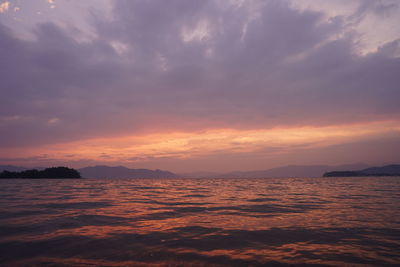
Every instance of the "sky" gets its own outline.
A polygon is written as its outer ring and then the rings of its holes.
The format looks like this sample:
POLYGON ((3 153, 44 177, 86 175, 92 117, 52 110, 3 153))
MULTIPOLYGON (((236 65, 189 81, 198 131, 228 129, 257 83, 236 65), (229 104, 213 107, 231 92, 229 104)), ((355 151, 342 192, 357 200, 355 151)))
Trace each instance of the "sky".
POLYGON ((27 167, 64 165, 76 168, 93 165, 122 165, 134 168, 164 169, 176 172, 258 170, 287 165, 340 164, 361 163, 380 165, 400 162, 400 1, 392 0, 248 0, 147 0, 118 0, 0 0, 0 163, 27 167))

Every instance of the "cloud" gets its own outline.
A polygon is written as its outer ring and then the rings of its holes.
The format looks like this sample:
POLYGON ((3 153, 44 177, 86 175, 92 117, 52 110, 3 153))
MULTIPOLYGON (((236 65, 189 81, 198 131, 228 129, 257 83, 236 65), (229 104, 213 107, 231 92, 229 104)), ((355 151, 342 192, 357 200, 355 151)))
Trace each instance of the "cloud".
POLYGON ((351 17, 355 19, 359 20, 372 13, 373 14, 380 17, 385 17, 389 16, 398 10, 399 6, 399 4, 397 1, 393 0, 376 1, 372 0, 366 0, 362 1, 357 10, 351 17))
MULTIPOLYGON (((206 131, 188 133, 182 132, 125 136, 88 139, 68 143, 52 144, 41 147, 40 152, 49 156, 52 160, 56 159, 60 162, 66 161, 75 163, 90 160, 100 162, 104 164, 122 164, 129 165, 153 162, 190 161, 210 161, 204 159, 208 157, 214 158, 219 155, 219 163, 222 159, 231 158, 228 154, 237 154, 243 157, 270 159, 275 157, 281 160, 281 165, 286 163, 281 159, 287 157, 293 160, 304 159, 304 154, 310 154, 310 151, 330 151, 330 147, 357 142, 362 142, 368 145, 371 140, 379 139, 386 140, 387 136, 400 138, 400 126, 393 128, 393 122, 384 122, 386 123, 358 124, 349 126, 310 127, 278 128, 267 130, 245 130, 217 129, 206 131)), ((4 151, 5 155, 12 156, 16 158, 24 156, 34 158, 38 151, 36 147, 30 148, 26 147, 18 151, 12 150, 4 151)), ((388 155, 394 155, 399 148, 394 146, 391 148, 385 147, 384 153, 388 155)), ((260 160, 255 160, 254 167, 258 164, 260 168, 264 168, 268 162, 261 163, 260 160)), ((356 150, 351 155, 359 154, 356 150)), ((313 160, 319 160, 315 156, 313 160)), ((366 156, 360 157, 359 161, 366 156)))
POLYGON ((61 120, 58 118, 52 118, 48 120, 48 124, 55 124, 59 122, 61 120))
POLYGON ((0 13, 4 13, 5 12, 9 9, 10 5, 10 2, 7 1, 5 2, 0 3, 0 13))
MULTIPOLYGON (((0 118, 20 118, 0 120, 0 147, 40 146, 96 138, 148 134, 180 131, 188 133, 217 129, 249 130, 307 126, 320 127, 387 120, 392 121, 399 117, 400 77, 399 36, 395 36, 375 51, 367 54, 360 54, 358 45, 361 37, 348 22, 350 17, 326 17, 323 12, 297 8, 288 1, 246 1, 240 4, 233 1, 114 1, 110 17, 105 17, 90 13, 95 36, 89 40, 77 41, 72 30, 50 21, 32 26, 33 39, 21 39, 14 29, 1 25, 0 30, 0 77, 1 83, 0 118)), ((388 5, 381 6, 370 2, 361 6, 352 16, 365 16, 367 9, 379 14, 388 13, 388 5)))

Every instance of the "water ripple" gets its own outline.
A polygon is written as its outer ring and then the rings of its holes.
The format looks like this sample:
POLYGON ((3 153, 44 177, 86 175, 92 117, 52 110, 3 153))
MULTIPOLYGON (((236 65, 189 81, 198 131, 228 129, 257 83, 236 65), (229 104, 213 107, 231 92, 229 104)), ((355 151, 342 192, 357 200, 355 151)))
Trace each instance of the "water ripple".
POLYGON ((400 262, 400 179, 396 177, 372 178, 360 178, 316 179, 312 178, 296 179, 213 179, 89 180, 0 180, 0 266, 29 266, 33 265, 64 266, 146 266, 150 265, 163 266, 282 266, 305 265, 309 266, 376 265, 396 265, 400 262))

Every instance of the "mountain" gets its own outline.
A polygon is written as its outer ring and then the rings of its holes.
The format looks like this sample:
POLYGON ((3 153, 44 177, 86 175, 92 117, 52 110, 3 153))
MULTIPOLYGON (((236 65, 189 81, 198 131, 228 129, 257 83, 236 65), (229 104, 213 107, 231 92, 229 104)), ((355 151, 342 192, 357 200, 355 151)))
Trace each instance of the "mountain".
POLYGON ((15 172, 27 170, 27 168, 21 167, 10 165, 0 165, 0 172, 2 171, 6 171, 15 172))
POLYGON ((121 166, 109 167, 111 166, 95 166, 91 167, 87 167, 78 169, 82 177, 87 178, 178 178, 178 175, 171 172, 159 170, 139 169, 131 169, 121 166))
POLYGON ((350 171, 334 171, 326 172, 323 177, 345 177, 366 176, 400 176, 400 164, 391 164, 393 165, 389 165, 378 167, 372 167, 360 170, 350 171))
POLYGON ((352 164, 335 166, 323 165, 291 165, 269 169, 266 170, 250 171, 243 172, 243 171, 234 172, 223 174, 216 176, 218 178, 273 178, 296 177, 321 177, 324 173, 338 169, 343 171, 369 167, 368 165, 359 163, 361 164, 352 164))
POLYGON ((396 175, 394 176, 400 175, 400 164, 391 164, 393 165, 388 165, 380 167, 373 167, 362 170, 363 173, 370 175, 383 175, 381 174, 390 175, 396 175))
POLYGON ((217 177, 221 175, 221 173, 214 172, 200 171, 199 172, 195 172, 179 173, 178 175, 183 178, 212 178, 217 177))
MULTIPOLYGON (((336 175, 349 176, 353 176, 360 175, 364 176, 379 175, 394 175, 398 173, 398 169, 400 165, 389 165, 382 167, 371 167, 368 165, 359 163, 357 164, 353 164, 333 166, 325 165, 291 165, 264 170, 250 171, 239 171, 227 173, 203 172, 182 173, 178 175, 174 173, 160 170, 138 169, 132 169, 121 166, 112 167, 108 166, 95 166, 78 169, 82 177, 87 178, 177 178, 181 177, 186 178, 271 178, 294 177, 322 177, 324 173, 339 171, 336 175), (363 173, 361 174, 353 170, 362 170, 363 173), (344 171, 353 171, 345 175, 344 171)), ((0 165, 0 171, 6 170, 9 171, 19 171, 28 170, 26 168, 8 165, 0 165)))

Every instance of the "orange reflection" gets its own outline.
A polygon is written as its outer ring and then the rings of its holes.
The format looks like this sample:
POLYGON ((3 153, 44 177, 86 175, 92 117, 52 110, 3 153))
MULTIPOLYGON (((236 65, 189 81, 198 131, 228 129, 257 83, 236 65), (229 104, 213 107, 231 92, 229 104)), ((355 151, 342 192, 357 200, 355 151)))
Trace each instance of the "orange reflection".
POLYGON ((1 188, 2 197, 0 201, 1 222, 4 236, 0 241, 0 245, 11 247, 5 255, 16 255, 8 259, 10 266, 19 262, 21 255, 27 255, 27 261, 39 265, 41 257, 48 257, 58 261, 71 256, 92 261, 97 265, 104 265, 110 260, 119 265, 135 262, 142 264, 198 266, 267 265, 272 262, 288 263, 348 265, 361 260, 373 265, 394 264, 400 260, 397 248, 400 242, 397 236, 398 230, 399 207, 397 203, 399 184, 396 177, 377 178, 307 179, 181 179, 160 180, 132 179, 108 180, 94 179, 74 180, 4 181, 1 188))

